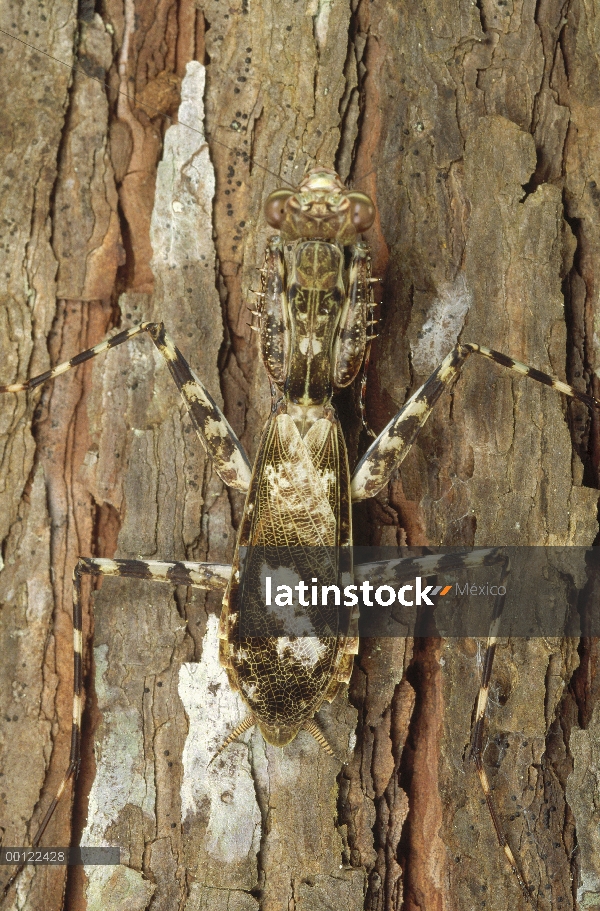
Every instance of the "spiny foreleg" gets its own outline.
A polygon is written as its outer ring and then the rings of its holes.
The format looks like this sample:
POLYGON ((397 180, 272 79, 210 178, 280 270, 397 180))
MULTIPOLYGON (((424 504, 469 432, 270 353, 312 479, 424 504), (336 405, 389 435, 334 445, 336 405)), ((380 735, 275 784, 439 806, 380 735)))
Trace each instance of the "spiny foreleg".
POLYGON ((371 260, 369 250, 366 244, 360 242, 351 247, 351 260, 349 265, 347 291, 342 311, 333 353, 333 383, 336 388, 344 388, 354 380, 364 361, 372 338, 370 319, 374 306, 371 273, 371 260))

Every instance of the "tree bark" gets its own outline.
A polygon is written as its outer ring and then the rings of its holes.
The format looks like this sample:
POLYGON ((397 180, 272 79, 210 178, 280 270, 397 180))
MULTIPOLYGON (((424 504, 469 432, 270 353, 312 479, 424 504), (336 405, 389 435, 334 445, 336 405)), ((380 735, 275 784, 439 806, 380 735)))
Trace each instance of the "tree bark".
MULTIPOLYGON (((258 282, 267 235, 261 205, 281 177, 295 185, 314 163, 332 167, 377 202, 377 220, 367 236, 381 285, 381 335, 372 352, 367 401, 368 421, 379 432, 459 337, 497 349, 599 396, 597 314, 600 49, 598 10, 582 0, 553 3, 393 4, 375 0, 302 0, 298 3, 108 0, 100 16, 90 4, 25 2, 1 13, 1 32, 3 219, 0 383, 23 381, 141 319, 161 319, 254 458, 271 398, 245 304, 258 282)), ((120 844, 121 867, 27 867, 4 905, 10 909, 241 911, 496 909, 528 907, 498 845, 476 776, 465 762, 480 671, 481 644, 473 639, 364 639, 349 688, 318 716, 346 764, 326 755, 306 733, 280 752, 253 732, 224 752, 224 766, 207 771, 216 732, 228 733, 244 714, 216 659, 219 598, 199 591, 107 578, 87 605, 84 631, 86 690, 82 768, 44 835, 44 844, 120 844)), ((143 336, 30 395, 4 395, 0 401, 0 637, 0 824, 4 845, 28 845, 68 765, 72 690, 71 574, 78 555, 230 562, 244 499, 224 488, 195 435, 164 365, 143 336)), ((392 545, 590 545, 597 535, 598 422, 547 388, 471 360, 453 393, 441 403, 387 491, 355 511, 355 542, 392 545)), ((597 907, 600 875, 597 643, 587 638, 514 640, 498 649, 484 754, 504 825, 540 908, 597 907)), ((353 395, 343 395, 341 409, 353 463, 365 447, 353 395)))

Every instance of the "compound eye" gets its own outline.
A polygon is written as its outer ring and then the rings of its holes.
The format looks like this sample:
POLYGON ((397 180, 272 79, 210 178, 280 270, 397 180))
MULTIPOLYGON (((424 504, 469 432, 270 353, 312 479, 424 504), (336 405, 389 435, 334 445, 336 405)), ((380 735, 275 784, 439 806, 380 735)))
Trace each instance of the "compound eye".
POLYGON ((348 199, 350 203, 350 216, 357 233, 361 233, 369 228, 373 223, 375 216, 375 208, 370 198, 365 194, 354 192, 348 193, 348 199))
POLYGON ((286 216, 286 204, 289 198, 294 195, 292 190, 280 189, 270 194, 265 203, 264 209, 266 220, 271 227, 278 228, 281 226, 286 216))

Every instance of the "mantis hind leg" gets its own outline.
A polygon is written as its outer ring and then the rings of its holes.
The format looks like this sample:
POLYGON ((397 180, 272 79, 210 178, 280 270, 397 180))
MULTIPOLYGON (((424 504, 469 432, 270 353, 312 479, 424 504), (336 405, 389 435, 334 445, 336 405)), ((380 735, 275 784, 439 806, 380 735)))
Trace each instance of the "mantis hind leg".
MULTIPOLYGON (((71 745, 68 767, 52 800, 48 807, 31 843, 32 849, 38 846, 71 779, 77 776, 80 764, 82 700, 83 692, 83 650, 81 580, 82 575, 124 577, 180 585, 189 585, 213 591, 222 591, 226 588, 231 572, 230 565, 178 561, 172 562, 133 560, 117 560, 94 558, 80 558, 73 572, 73 660, 74 664, 71 745)), ((2 888, 1 898, 5 897, 25 865, 19 864, 2 888)))

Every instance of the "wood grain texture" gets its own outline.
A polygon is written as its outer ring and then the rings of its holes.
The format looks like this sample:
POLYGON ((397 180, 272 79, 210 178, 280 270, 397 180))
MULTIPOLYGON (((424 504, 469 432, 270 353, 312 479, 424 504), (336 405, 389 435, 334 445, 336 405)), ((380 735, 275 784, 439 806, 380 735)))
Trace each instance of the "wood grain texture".
MULTIPOLYGON (((260 207, 281 176, 294 184, 313 163, 335 167, 377 202, 378 218, 368 237, 382 285, 382 334, 373 352, 368 395, 369 421, 380 430, 457 338, 495 348, 598 394, 597 351, 599 26, 597 9, 585 1, 409 4, 305 0, 292 4, 108 0, 100 17, 89 5, 24 3, 2 10, 0 26, 109 83, 107 89, 0 34, 2 187, 1 382, 36 374, 138 319, 160 319, 220 404, 252 459, 271 400, 246 309, 249 288, 256 288, 267 234, 260 207), (193 64, 181 126, 163 142, 190 60, 206 65, 206 88, 193 64)), ((282 753, 252 734, 226 752, 226 767, 211 777, 203 771, 214 737, 240 720, 241 707, 228 691, 213 654, 218 597, 107 578, 85 623, 87 699, 82 770, 74 791, 74 836, 122 843, 128 867, 90 871, 49 868, 25 871, 6 908, 221 911, 458 909, 526 907, 500 851, 474 773, 464 766, 482 651, 476 640, 392 639, 363 642, 349 690, 319 718, 330 741, 350 759, 343 768, 304 734, 282 753)), ((71 571, 78 555, 229 561, 243 498, 227 491, 211 468, 149 339, 139 339, 33 395, 0 400, 0 536, 4 568, 0 574, 0 820, 5 844, 27 844, 68 763, 71 712, 71 571)), ((597 423, 547 390, 471 359, 455 391, 439 408, 387 493, 355 511, 355 534, 359 544, 591 544, 597 532, 597 423)), ((592 907, 600 887, 596 808, 590 796, 598 786, 597 649, 588 639, 516 641, 498 651, 485 759, 512 845, 521 848, 526 875, 543 896, 538 908, 592 907)), ((353 396, 344 395, 341 407, 353 460, 363 446, 353 396)), ((47 844, 68 844, 72 797, 64 800, 44 839, 47 844)))

